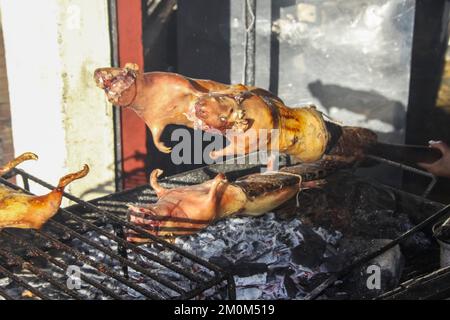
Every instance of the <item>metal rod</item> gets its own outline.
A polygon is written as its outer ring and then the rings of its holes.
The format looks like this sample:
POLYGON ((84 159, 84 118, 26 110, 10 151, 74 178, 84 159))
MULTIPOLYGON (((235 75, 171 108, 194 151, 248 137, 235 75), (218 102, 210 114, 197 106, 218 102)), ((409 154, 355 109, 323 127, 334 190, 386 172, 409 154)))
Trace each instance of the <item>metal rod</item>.
MULTIPOLYGON (((127 248, 148 258, 184 276, 192 281, 196 282, 201 283, 205 282, 206 280, 194 274, 190 273, 183 269, 169 262, 162 259, 157 256, 134 245, 130 243, 125 240, 107 232, 93 224, 84 220, 76 215, 65 209, 60 209, 61 213, 68 215, 72 219, 85 225, 111 240, 122 244, 127 248)), ((24 191, 23 188, 17 186, 1 178, 0 177, 0 181, 6 185, 16 189, 24 191)), ((167 247, 167 242, 160 240, 160 242, 163 242, 162 245, 167 247)), ((54 187, 50 187, 43 185, 51 190, 54 187)), ((101 213, 99 209, 96 209, 96 211, 101 213)), ((185 256, 184 253, 180 253, 180 255, 185 256)), ((30 177, 31 181, 34 179, 30 177)), ((107 216, 112 217, 111 214, 107 216)), ((51 222, 55 222, 52 219, 51 222)))
POLYGON ((228 299, 231 300, 236 300, 236 286, 235 282, 234 277, 231 273, 230 275, 229 273, 227 281, 228 283, 228 299))
MULTIPOLYGON (((186 251, 154 235, 148 233, 148 231, 114 215, 112 215, 103 210, 64 191, 63 194, 66 198, 75 202, 83 206, 84 208, 92 210, 103 215, 104 218, 121 224, 129 228, 134 230, 154 242, 158 243, 195 262, 217 273, 222 274, 226 272, 214 264, 213 264, 186 251)), ((20 169, 15 168, 14 171, 21 175, 26 175, 31 180, 40 184, 48 189, 53 190, 55 187, 31 175, 20 169)), ((134 251, 138 249, 136 245, 129 244, 127 247, 134 251)), ((1 178, 0 181, 8 183, 9 182, 1 178)), ((66 210, 66 212, 71 215, 76 216, 66 210)), ((83 222, 87 224, 89 222, 83 222)), ((118 239, 124 240, 116 237, 118 239)))
POLYGON ((435 185, 437 181, 437 178, 432 174, 428 172, 400 163, 391 160, 376 156, 370 155, 366 155, 366 159, 367 158, 399 168, 408 171, 427 177, 428 177, 432 180, 431 181, 427 187, 422 195, 422 197, 427 198, 427 197, 435 185))
POLYGON ((30 285, 5 268, 0 264, 0 273, 2 273, 16 282, 20 284, 19 285, 28 290, 33 294, 38 297, 44 300, 51 300, 51 298, 45 294, 42 293, 35 288, 30 285))
MULTIPOLYGON (((113 227, 114 233, 116 236, 125 240, 125 235, 122 226, 114 223, 113 227)), ((117 250, 118 254, 124 258, 124 259, 128 260, 128 253, 126 248, 122 244, 118 243, 117 250)), ((129 279, 129 273, 128 266, 122 263, 122 270, 124 274, 125 278, 129 279)))
POLYGON ((180 274, 193 281, 201 283, 205 281, 205 279, 190 273, 181 268, 174 264, 162 259, 156 255, 131 244, 125 240, 118 237, 112 235, 98 227, 89 223, 83 222, 83 220, 75 215, 66 210, 62 209, 62 212, 68 215, 73 219, 86 224, 88 226, 93 230, 107 237, 111 240, 121 243, 124 247, 128 248, 136 253, 143 255, 151 260, 156 262, 166 267, 171 270, 180 274))
MULTIPOLYGON (((114 146, 115 164, 114 168, 115 172, 115 191, 118 192, 123 190, 123 170, 122 163, 123 161, 121 140, 121 108, 112 105, 114 129, 114 146)), ((114 67, 119 67, 119 56, 118 33, 117 1, 118 0, 108 0, 109 25, 110 35, 111 57, 111 65, 114 67)), ((127 259, 127 251, 120 243, 117 248, 118 253, 127 259)), ((118 227, 114 226, 115 234, 119 237, 123 237, 123 231, 118 227)), ((122 267, 125 277, 128 277, 128 267, 122 264, 122 267)))
MULTIPOLYGON (((409 290, 415 287, 419 287, 424 285, 430 283, 430 281, 435 281, 444 284, 445 279, 441 278, 447 278, 450 274, 450 266, 448 267, 442 268, 438 270, 425 275, 422 275, 418 277, 410 279, 400 284, 399 286, 388 292, 386 292, 376 298, 376 300, 395 299, 399 299, 396 295, 400 295, 400 299, 404 298, 401 293, 405 294, 409 290)), ((439 293, 437 292, 433 292, 433 296, 439 293)), ((424 295, 421 295, 420 299, 424 299, 424 295)))
POLYGON ((141 287, 119 275, 115 272, 111 271, 109 267, 106 266, 102 263, 100 263, 91 259, 80 252, 62 243, 53 237, 45 233, 44 233, 35 230, 35 234, 44 238, 56 244, 59 249, 62 249, 68 252, 78 259, 96 268, 100 272, 105 274, 113 278, 140 293, 144 295, 145 297, 158 300, 162 298, 153 293, 141 287))
POLYGON ((124 258, 122 256, 107 248, 99 245, 95 242, 58 222, 52 220, 48 222, 56 226, 60 229, 70 234, 86 243, 99 250, 107 254, 111 257, 123 263, 137 271, 143 274, 176 292, 177 292, 182 294, 186 292, 181 288, 171 282, 159 277, 148 270, 131 261, 124 258))
POLYGON ((349 265, 345 267, 340 271, 331 276, 321 284, 315 288, 315 289, 305 296, 304 300, 309 300, 317 298, 324 290, 330 286, 335 282, 340 279, 346 276, 354 269, 370 261, 403 241, 408 238, 415 233, 428 226, 434 222, 438 220, 447 214, 450 209, 450 205, 447 205, 423 221, 419 224, 407 231, 397 238, 379 249, 374 251, 359 259, 349 265))
MULTIPOLYGON (((191 279, 196 281, 201 284, 200 287, 193 291, 182 295, 186 297, 194 297, 193 292, 198 291, 202 292, 214 285, 221 282, 223 278, 216 278, 216 280, 206 281, 202 278, 196 275, 191 274, 169 262, 163 260, 138 247, 99 228, 93 224, 84 220, 64 209, 61 209, 61 212, 67 214, 73 219, 95 230, 113 240, 121 243, 128 248, 136 253, 139 252, 147 257, 152 256, 151 259, 191 279)), ((129 228, 141 233, 167 248, 171 249, 177 253, 209 269, 210 270, 223 275, 228 274, 218 267, 179 248, 170 244, 163 240, 155 236, 147 234, 147 231, 141 228, 135 226, 115 216, 112 216, 105 211, 99 209, 93 205, 83 201, 69 194, 64 193, 64 196, 76 202, 86 208, 91 209, 103 215, 104 218, 115 221, 129 227, 129 228)), ((16 173, 27 176, 31 180, 40 184, 49 189, 53 189, 54 187, 35 177, 21 170, 17 170, 16 173)), ((23 190, 24 189, 1 179, 3 183, 15 189, 23 190)), ((124 259, 117 259, 125 263, 129 262, 124 259)), ((75 232, 68 228, 67 232, 73 233, 75 232)), ((40 234, 43 236, 48 236, 44 234, 40 234)), ((55 221, 51 221, 53 224, 55 221)), ((71 249, 70 247, 65 249, 71 249)))
MULTIPOLYGON (((13 234, 5 230, 3 233, 4 234, 18 244, 27 248, 34 253, 44 258, 52 263, 58 267, 64 272, 69 268, 69 265, 53 257, 47 253, 36 247, 31 244, 28 240, 24 240, 13 234)), ((80 274, 80 279, 91 285, 96 288, 99 289, 108 295, 117 300, 122 300, 123 298, 110 289, 106 287, 102 284, 85 276, 84 274, 80 274)))
POLYGON ((245 0, 245 58, 245 65, 244 70, 245 68, 244 82, 246 85, 253 86, 255 85, 255 67, 256 45, 256 0, 245 0))
POLYGON ((26 177, 22 176, 23 183, 24 187, 25 190, 30 191, 29 179, 26 177))
POLYGON ((15 299, 8 294, 2 289, 0 289, 0 297, 4 298, 6 300, 13 300, 15 299))
MULTIPOLYGON (((130 214, 132 215, 142 219, 152 221, 164 221, 179 222, 183 222, 195 224, 199 224, 203 225, 211 223, 211 220, 204 220, 192 219, 180 217, 160 216, 154 215, 150 215, 139 212, 134 212, 130 214)), ((198 230, 200 229, 192 228, 194 230, 198 230)), ((192 229, 190 228, 183 228, 186 229, 192 229)))
POLYGON ((213 286, 217 285, 222 282, 223 282, 227 279, 227 275, 222 276, 224 277, 214 279, 210 281, 208 281, 188 293, 177 298, 177 300, 189 300, 197 296, 202 293, 208 289, 213 287, 213 286))
POLYGON ((22 268, 27 269, 37 276, 39 278, 53 285, 66 294, 77 300, 81 300, 84 298, 74 291, 69 289, 66 285, 62 284, 58 281, 56 281, 53 277, 48 275, 47 273, 36 267, 31 263, 26 261, 20 257, 10 252, 0 249, 0 255, 7 259, 10 259, 16 262, 17 264, 22 266, 22 268))
MULTIPOLYGON (((121 137, 121 108, 112 105, 113 114, 114 132, 114 139, 115 167, 115 184, 116 192, 123 190, 123 166, 122 168, 123 161, 121 137)), ((120 65, 119 59, 118 28, 117 3, 117 0, 108 0, 109 25, 110 35, 111 57, 111 65, 114 67, 119 67, 120 65)))
POLYGON ((150 252, 146 251, 141 248, 130 243, 123 239, 111 234, 92 224, 84 221, 77 216, 64 209, 61 209, 62 213, 69 215, 73 219, 79 222, 84 223, 88 226, 93 230, 106 237, 123 245, 124 247, 134 251, 136 253, 140 254, 153 261, 156 262, 169 269, 184 276, 190 280, 196 282, 201 283, 205 281, 205 279, 191 273, 190 273, 174 264, 167 261, 150 252))

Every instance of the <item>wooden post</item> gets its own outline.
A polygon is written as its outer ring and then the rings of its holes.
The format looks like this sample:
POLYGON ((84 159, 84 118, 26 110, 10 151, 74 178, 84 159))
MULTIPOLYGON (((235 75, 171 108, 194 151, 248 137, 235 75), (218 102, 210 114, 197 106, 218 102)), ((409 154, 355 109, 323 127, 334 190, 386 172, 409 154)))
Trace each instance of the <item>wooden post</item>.
MULTIPOLYGON (((144 122, 130 109, 122 109, 121 122, 122 158, 123 180, 123 187, 126 189, 134 187, 148 182, 145 173, 145 157, 147 152, 146 147, 146 128, 144 122)), ((144 70, 144 57, 142 35, 142 0, 117 0, 118 41, 119 53, 119 60, 121 67, 130 62, 137 63, 142 70, 144 70)))

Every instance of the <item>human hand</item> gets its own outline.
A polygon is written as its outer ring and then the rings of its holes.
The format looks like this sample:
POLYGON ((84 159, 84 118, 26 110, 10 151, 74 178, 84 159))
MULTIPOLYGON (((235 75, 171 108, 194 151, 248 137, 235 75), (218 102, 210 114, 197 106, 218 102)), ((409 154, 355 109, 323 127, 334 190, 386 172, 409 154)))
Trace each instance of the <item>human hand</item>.
POLYGON ((433 163, 416 163, 421 167, 436 176, 440 176, 450 178, 450 147, 442 141, 430 141, 428 145, 432 148, 438 149, 444 155, 438 160, 433 163))

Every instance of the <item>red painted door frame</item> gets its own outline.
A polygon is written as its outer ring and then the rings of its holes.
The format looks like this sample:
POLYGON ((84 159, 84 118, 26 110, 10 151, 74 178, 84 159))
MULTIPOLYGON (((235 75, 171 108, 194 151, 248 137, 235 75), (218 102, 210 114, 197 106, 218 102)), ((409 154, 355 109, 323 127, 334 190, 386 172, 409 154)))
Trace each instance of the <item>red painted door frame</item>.
MULTIPOLYGON (((133 110, 124 108, 121 112, 121 126, 122 160, 123 184, 124 189, 128 189, 148 182, 145 173, 145 159, 147 151, 146 146, 146 127, 144 123, 133 110)), ((129 62, 137 63, 142 71, 144 69, 144 54, 142 34, 143 33, 142 22, 142 0, 117 0, 118 48, 120 67, 129 62)))

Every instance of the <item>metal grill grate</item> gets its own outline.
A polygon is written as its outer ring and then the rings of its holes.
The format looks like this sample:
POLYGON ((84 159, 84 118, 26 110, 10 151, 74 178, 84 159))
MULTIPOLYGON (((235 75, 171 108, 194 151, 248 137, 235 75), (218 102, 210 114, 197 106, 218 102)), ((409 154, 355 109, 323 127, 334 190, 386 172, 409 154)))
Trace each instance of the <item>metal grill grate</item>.
MULTIPOLYGON (((226 297, 233 299, 235 295, 233 277, 220 268, 160 238, 150 235, 140 228, 125 220, 123 204, 128 201, 129 195, 139 193, 139 189, 118 194, 113 202, 108 196, 109 206, 97 206, 66 193, 63 196, 78 205, 63 209, 40 230, 22 230, 6 229, 0 230, 0 296, 6 299, 34 298, 47 299, 191 299, 199 296, 208 289, 216 290, 226 297), (130 229, 151 240, 152 244, 144 246, 138 246, 130 243, 123 239, 123 228, 130 229), (73 279, 78 280, 81 286, 71 289, 68 285, 73 279), (76 277, 71 277, 71 269, 77 272, 76 277), (122 201, 115 201, 121 197, 122 201), (115 206, 110 204, 121 203, 115 206)), ((54 189, 51 185, 19 169, 13 169, 12 174, 22 177, 25 188, 21 188, 5 179, 0 177, 0 183, 14 189, 29 193, 29 180, 49 189, 54 189)))

